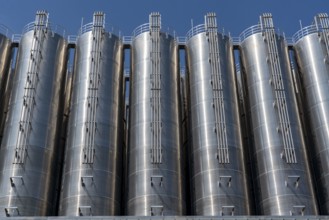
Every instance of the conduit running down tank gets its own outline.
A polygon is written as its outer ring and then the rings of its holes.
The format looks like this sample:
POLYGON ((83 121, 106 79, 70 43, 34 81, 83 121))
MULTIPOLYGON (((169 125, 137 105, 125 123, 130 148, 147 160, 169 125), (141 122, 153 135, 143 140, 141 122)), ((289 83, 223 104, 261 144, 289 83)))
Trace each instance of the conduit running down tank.
POLYGON ((329 51, 329 19, 327 14, 318 14, 314 20, 314 24, 303 28, 293 36, 294 46, 294 50, 297 58, 299 69, 299 73, 303 88, 306 101, 305 107, 311 130, 312 138, 314 145, 310 147, 310 152, 312 152, 312 157, 310 158, 313 163, 314 168, 316 188, 318 195, 320 212, 324 215, 329 215, 329 150, 329 115, 328 117, 329 109, 329 51))
POLYGON ((58 170, 55 170, 59 151, 58 143, 62 119, 63 89, 67 55, 66 42, 60 34, 56 33, 48 21, 48 14, 44 11, 37 11, 35 22, 28 24, 25 28, 20 43, 18 54, 17 68, 15 73, 9 106, 9 113, 6 121, 4 135, 0 153, 0 216, 38 216, 55 215, 55 187, 58 180, 58 170))
POLYGON ((199 25, 193 28, 188 32, 186 45, 187 53, 187 62, 189 75, 191 123, 191 129, 192 145, 190 151, 191 155, 190 158, 192 189, 192 214, 206 216, 231 215, 250 215, 249 187, 247 181, 245 164, 240 125, 236 83, 234 68, 233 52, 233 48, 231 40, 228 36, 218 33, 216 17, 215 13, 208 13, 205 17, 205 24, 199 25))
POLYGON ((128 215, 147 216, 152 215, 185 215, 185 194, 184 189, 185 177, 183 167, 182 152, 181 129, 180 90, 179 88, 180 79, 178 65, 178 48, 175 39, 170 35, 161 31, 161 18, 159 13, 152 13, 150 16, 150 23, 142 25, 135 30, 132 45, 132 67, 130 86, 130 114, 129 127, 128 174, 126 209, 125 214, 128 215))
POLYGON ((90 215, 96 216, 113 215, 120 215, 122 158, 123 132, 123 64, 123 44, 119 38, 105 29, 105 14, 101 12, 94 12, 93 22, 82 27, 76 46, 75 69, 73 84, 73 92, 71 100, 71 112, 69 117, 68 136, 66 147, 59 215, 69 216, 90 215))
POLYGON ((11 71, 10 67, 11 47, 11 41, 8 37, 9 33, 9 29, 3 25, 1 23, 0 26, 0 143, 1 143, 3 128, 5 120, 5 115, 7 110, 7 106, 9 99, 10 90, 10 86, 7 86, 8 80, 9 75, 11 71))
POLYGON ((252 160, 254 171, 255 190, 257 214, 264 215, 314 215, 318 214, 311 178, 306 149, 296 102, 288 57, 287 46, 283 37, 275 33, 271 14, 266 13, 261 16, 259 25, 253 26, 244 31, 240 36, 240 46, 245 84, 248 95, 248 102, 251 121, 251 128, 253 135, 254 143, 254 147, 252 151, 252 160))

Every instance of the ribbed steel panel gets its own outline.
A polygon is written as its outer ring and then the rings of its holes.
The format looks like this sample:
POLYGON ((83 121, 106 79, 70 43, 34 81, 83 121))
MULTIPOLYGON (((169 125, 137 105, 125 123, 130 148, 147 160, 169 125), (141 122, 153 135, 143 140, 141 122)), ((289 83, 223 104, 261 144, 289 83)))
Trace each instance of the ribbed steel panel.
MULTIPOLYGON (((189 161, 191 168, 192 194, 192 208, 195 215, 207 216, 230 215, 250 215, 250 210, 249 189, 245 164, 245 156, 242 141, 240 120, 237 97, 236 79, 235 75, 232 44, 230 38, 217 32, 210 32, 209 26, 206 22, 205 30, 193 36, 188 40, 186 45, 187 51, 187 61, 189 72, 190 103, 191 119, 190 125, 191 135, 191 161, 189 161), (219 88, 214 88, 217 82, 219 88)), ((213 14, 207 14, 206 18, 210 20, 213 14)))
POLYGON ((310 133, 314 142, 314 146, 309 146, 312 153, 311 159, 314 165, 315 180, 319 201, 320 214, 329 215, 329 192, 328 188, 329 184, 329 119, 328 115, 329 109, 329 59, 328 55, 329 49, 328 45, 329 37, 329 29, 326 30, 321 28, 319 23, 319 29, 314 25, 302 29, 298 33, 304 32, 305 35, 300 37, 294 45, 294 49, 298 62, 300 78, 302 83, 304 97, 306 102, 304 104, 311 129, 310 133), (305 31, 312 29, 316 31, 306 33, 305 31))
MULTIPOLYGON (((132 67, 130 86, 130 114, 129 125, 128 174, 127 197, 125 213, 127 215, 145 216, 152 215, 181 215, 185 214, 185 176, 183 168, 182 142, 181 131, 180 88, 180 78, 178 68, 178 50, 177 45, 174 39, 171 35, 161 32, 155 31, 151 33, 147 28, 141 33, 133 38, 132 45, 132 67)), ((159 28, 157 24, 150 25, 150 29, 154 28, 159 28)), ((156 12, 153 16, 157 17, 156 12)))
POLYGON ((287 47, 283 38, 275 33, 272 24, 272 20, 270 14, 264 14, 261 19, 261 25, 255 26, 248 29, 241 35, 243 38, 240 46, 245 83, 246 89, 248 93, 248 101, 251 126, 251 130, 253 134, 254 145, 251 162, 253 166, 254 170, 253 176, 255 184, 256 209, 259 215, 317 215, 317 206, 313 189, 307 154, 297 107, 296 97, 294 93, 293 84, 288 56, 287 47))
POLYGON ((56 191, 55 187, 58 180, 58 172, 56 166, 59 150, 58 143, 62 118, 62 110, 63 88, 66 63, 66 41, 58 34, 47 28, 46 13, 38 12, 36 24, 22 36, 18 53, 18 63, 13 82, 13 87, 9 104, 9 113, 6 121, 4 135, 0 153, 0 216, 44 216, 55 215, 56 204, 54 199, 56 191))
POLYGON ((68 133, 65 156, 65 161, 59 215, 71 216, 86 215, 94 215, 98 216, 109 215, 119 215, 121 202, 122 168, 123 126, 123 64, 123 46, 121 40, 113 34, 108 32, 97 24, 97 16, 104 16, 96 13, 90 30, 80 35, 77 39, 74 77, 72 86, 73 90, 71 101, 71 111, 69 116, 68 133))

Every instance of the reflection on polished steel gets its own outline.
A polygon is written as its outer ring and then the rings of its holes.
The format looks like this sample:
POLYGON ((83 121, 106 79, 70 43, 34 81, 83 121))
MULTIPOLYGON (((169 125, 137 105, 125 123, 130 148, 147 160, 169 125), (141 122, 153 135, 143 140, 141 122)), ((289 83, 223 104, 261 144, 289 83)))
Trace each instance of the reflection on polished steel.
POLYGON ((56 167, 59 150, 58 145, 62 115, 64 77, 66 65, 66 41, 58 34, 51 29, 48 20, 48 13, 38 10, 35 22, 26 29, 21 39, 18 54, 17 68, 15 73, 9 106, 9 113, 6 121, 4 135, 0 153, 0 216, 38 216, 55 215, 56 204, 55 199, 57 191, 55 187, 58 180, 58 171, 56 167))
POLYGON ((4 26, 0 24, 0 144, 1 142, 3 128, 5 120, 5 116, 7 109, 7 104, 9 100, 10 86, 6 84, 8 83, 8 78, 11 71, 10 67, 11 47, 11 41, 7 36, 9 32, 8 30, 9 29, 4 26))
POLYGON ((314 165, 314 170, 316 179, 315 182, 318 195, 320 212, 324 215, 329 215, 329 196, 328 192, 329 180, 329 95, 329 56, 329 19, 327 14, 318 14, 315 18, 314 25, 305 27, 296 33, 293 38, 294 42, 294 48, 296 55, 300 72, 300 77, 304 92, 304 96, 306 99, 305 109, 308 117, 313 141, 314 141, 314 145, 310 147, 310 152, 312 152, 311 160, 314 165))
POLYGON ((185 215, 185 177, 183 167, 181 132, 181 115, 179 94, 180 95, 178 63, 178 50, 177 45, 173 37, 166 33, 160 31, 161 25, 159 12, 150 14, 150 24, 143 25, 136 29, 134 38, 132 42, 132 71, 130 85, 130 106, 128 164, 128 175, 126 208, 125 215, 132 215, 143 216, 154 215, 185 215))
POLYGON ((72 88, 71 110, 68 128, 68 138, 66 146, 62 188, 59 215, 69 216, 102 215, 120 215, 121 186, 123 131, 123 71, 122 64, 123 60, 122 43, 116 35, 105 31, 105 13, 95 11, 92 25, 87 24, 88 28, 84 28, 77 40, 75 70, 72 88))
POLYGON ((190 164, 191 168, 192 194, 192 210, 195 215, 209 216, 228 215, 250 215, 250 210, 249 187, 247 181, 245 162, 243 148, 237 96, 236 80, 235 76, 232 43, 230 38, 222 34, 218 33, 216 17, 215 13, 208 13, 205 17, 205 25, 201 25, 197 26, 189 32, 194 34, 188 34, 188 40, 186 45, 188 60, 191 116, 190 129, 192 133, 191 158, 190 164))
POLYGON ((275 33, 271 14, 262 14, 259 25, 251 27, 241 34, 241 42, 240 46, 245 80, 245 84, 248 94, 248 101, 250 116, 251 126, 254 142, 254 147, 252 151, 252 164, 254 173, 256 204, 257 214, 264 215, 314 215, 318 214, 311 178, 302 130, 295 97, 288 56, 287 47, 285 41, 282 37, 275 33))

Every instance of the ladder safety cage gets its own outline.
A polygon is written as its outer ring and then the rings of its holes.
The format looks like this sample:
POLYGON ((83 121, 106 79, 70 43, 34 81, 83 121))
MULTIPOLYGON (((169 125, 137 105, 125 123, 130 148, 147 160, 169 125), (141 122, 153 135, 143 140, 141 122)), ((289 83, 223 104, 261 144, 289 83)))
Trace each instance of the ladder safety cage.
POLYGON ((327 60, 329 57, 329 18, 327 13, 320 13, 316 15, 314 19, 316 27, 318 31, 323 33, 323 38, 325 45, 327 54, 326 56, 327 60))
POLYGON ((225 164, 230 163, 229 156, 228 141, 227 136, 226 125, 225 108, 224 103, 223 84, 222 73, 220 63, 220 57, 218 37, 218 31, 216 15, 215 13, 208 13, 205 17, 205 27, 206 33, 208 37, 209 43, 209 60, 211 68, 211 84, 213 92, 213 105, 215 117, 215 131, 217 139, 217 143, 218 153, 217 157, 220 164, 225 164))
POLYGON ((34 27, 34 32, 30 52, 30 56, 28 65, 28 69, 26 75, 26 79, 24 89, 23 100, 23 104, 21 110, 18 133, 18 137, 16 142, 16 146, 14 160, 13 164, 24 164, 27 153, 27 149, 29 142, 29 137, 32 130, 32 124, 34 108, 36 105, 36 91, 38 86, 40 69, 40 65, 42 58, 43 43, 47 36, 48 20, 49 14, 45 11, 37 11, 36 16, 34 27))
POLYGON ((162 148, 161 143, 162 145, 161 138, 162 131, 161 108, 161 80, 160 61, 161 57, 160 48, 160 39, 161 21, 161 17, 159 13, 155 12, 156 13, 151 13, 149 18, 151 45, 151 50, 150 54, 151 66, 150 80, 151 88, 151 95, 150 99, 151 105, 151 163, 156 164, 162 164, 162 148))
POLYGON ((272 85, 274 90, 275 99, 275 105, 278 111, 280 127, 279 131, 281 132, 283 140, 284 149, 284 153, 286 160, 287 164, 297 163, 294 143, 292 135, 291 126, 288 110, 286 99, 286 92, 284 87, 283 78, 279 56, 278 52, 278 48, 275 30, 271 13, 264 13, 260 18, 262 32, 265 41, 267 45, 268 53, 268 59, 270 66, 272 75, 271 76, 272 85))
POLYGON ((85 132, 85 136, 83 148, 83 153, 84 155, 83 160, 83 164, 93 164, 95 155, 95 138, 97 130, 97 126, 96 115, 99 104, 98 92, 99 88, 100 81, 100 77, 101 49, 104 31, 105 21, 105 14, 102 12, 95 12, 93 17, 92 40, 92 47, 90 55, 90 59, 91 63, 89 70, 89 79, 87 99, 87 115, 85 123, 84 123, 86 127, 85 132))

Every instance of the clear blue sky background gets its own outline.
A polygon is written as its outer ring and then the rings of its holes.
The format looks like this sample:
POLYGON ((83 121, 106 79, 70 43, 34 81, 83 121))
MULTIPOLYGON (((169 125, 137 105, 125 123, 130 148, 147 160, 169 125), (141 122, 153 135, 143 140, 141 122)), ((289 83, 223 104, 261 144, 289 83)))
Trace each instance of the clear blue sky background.
POLYGON ((68 34, 76 34, 81 24, 81 17, 87 23, 92 21, 92 15, 94 11, 104 11, 106 14, 106 22, 120 29, 124 35, 130 35, 134 28, 144 23, 148 23, 148 15, 153 11, 157 11, 161 13, 163 26, 175 29, 178 35, 184 36, 191 26, 191 18, 195 26, 203 22, 204 13, 216 11, 220 28, 225 28, 225 32, 230 31, 233 36, 237 36, 245 29, 253 25, 258 23, 259 15, 264 12, 271 12, 274 17, 275 26, 286 33, 287 37, 293 34, 300 29, 299 19, 302 21, 303 27, 309 25, 316 13, 323 12, 329 13, 329 0, 0 0, 0 23, 6 25, 15 33, 20 33, 25 25, 34 20, 36 10, 45 9, 50 13, 50 18, 52 22, 63 26, 68 34))

